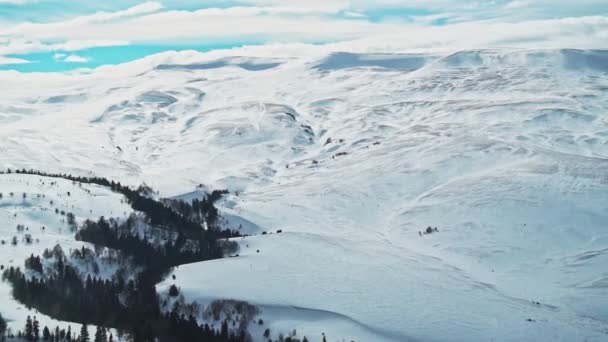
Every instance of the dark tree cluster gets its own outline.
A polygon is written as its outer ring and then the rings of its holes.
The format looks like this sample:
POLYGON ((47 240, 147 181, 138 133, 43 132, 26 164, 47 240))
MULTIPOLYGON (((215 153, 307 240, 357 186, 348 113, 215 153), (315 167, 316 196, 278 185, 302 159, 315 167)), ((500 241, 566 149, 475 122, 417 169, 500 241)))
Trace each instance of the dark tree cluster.
MULTIPOLYGON (((40 325, 36 317, 28 316, 23 330, 18 331, 16 335, 8 336, 11 339, 16 337, 20 340, 33 341, 68 342, 91 342, 87 324, 83 324, 78 335, 72 332, 69 325, 67 330, 65 329, 61 329, 57 326, 54 330, 50 330, 46 325, 40 332, 40 325)), ((95 336, 92 342, 114 342, 113 334, 108 331, 105 327, 97 327, 95 336)))
MULTIPOLYGON (((28 306, 35 307, 43 313, 61 320, 77 322, 84 324, 91 323, 101 326, 111 326, 131 334, 134 341, 153 341, 156 337, 163 341, 198 341, 243 342, 250 340, 244 331, 237 335, 227 332, 228 325, 225 321, 226 330, 217 331, 208 326, 197 324, 195 318, 179 316, 175 313, 167 314, 161 313, 158 298, 154 286, 149 284, 150 273, 145 272, 134 281, 125 282, 121 280, 115 282, 88 277, 85 281, 81 280, 76 270, 68 265, 60 264, 63 269, 56 269, 58 275, 43 279, 33 277, 29 279, 17 268, 11 267, 4 272, 3 278, 12 284, 14 297, 28 306)), ((36 337, 29 338, 31 329, 26 326, 24 338, 31 341, 37 341, 36 337)))
POLYGON ((218 211, 214 205, 214 201, 209 197, 201 200, 195 199, 191 202, 187 202, 180 200, 169 199, 163 202, 172 208, 185 218, 193 222, 201 224, 204 222, 211 223, 215 223, 218 218, 218 211))
POLYGON ((184 233, 177 232, 177 238, 172 241, 170 240, 161 245, 154 244, 146 239, 141 239, 136 233, 132 233, 132 227, 135 223, 131 218, 122 223, 107 220, 102 217, 97 221, 86 220, 76 234, 76 239, 118 250, 132 256, 139 265, 151 265, 155 268, 167 268, 183 264, 219 258, 223 257, 226 242, 201 237, 196 240, 187 240, 184 233), (188 248, 188 243, 196 248, 188 248))
POLYGON ((7 324, 2 315, 1 313, 0 315, 0 341, 4 341, 5 336, 7 328, 7 324))
POLYGON ((219 331, 207 324, 199 325, 193 315, 187 318, 183 315, 179 315, 174 312, 164 316, 164 323, 168 326, 163 330, 167 332, 163 337, 161 334, 161 340, 174 341, 186 341, 233 342, 241 342, 250 341, 250 338, 245 331, 237 332, 230 332, 227 320, 222 323, 219 331))
POLYGON ((33 270, 39 272, 37 273, 41 273, 43 272, 43 268, 41 260, 42 259, 38 256, 34 256, 33 253, 30 257, 25 260, 25 268, 33 270))
MULTIPOLYGON (((82 280, 76 268, 68 263, 59 247, 45 252, 45 256, 55 257, 56 261, 52 267, 43 268, 39 257, 31 256, 26 263, 27 268, 36 270, 41 276, 27 276, 18 268, 12 267, 4 271, 3 278, 12 284, 14 297, 22 303, 56 319, 119 329, 129 334, 133 341, 189 341, 243 342, 251 340, 245 331, 231 333, 226 321, 219 330, 206 325, 198 325, 194 317, 186 317, 175 312, 164 314, 160 311, 160 305, 155 286, 169 272, 171 267, 190 262, 221 258, 228 242, 224 238, 236 236, 233 232, 216 230, 217 210, 213 204, 223 192, 214 193, 210 198, 201 201, 166 204, 149 197, 150 190, 142 189, 135 190, 101 177, 78 177, 62 174, 48 174, 37 171, 20 170, 16 173, 62 178, 75 182, 96 184, 109 187, 114 191, 124 194, 134 210, 144 213, 147 224, 173 232, 177 237, 159 246, 139 237, 129 225, 136 224, 131 220, 122 223, 102 218, 96 221, 85 221, 77 233, 77 239, 121 251, 125 257, 136 261, 141 270, 134 280, 126 280, 118 275, 113 281, 89 276, 82 280)), ((83 330, 80 339, 90 341, 83 330)), ((103 339, 103 333, 99 332, 99 338, 103 339)), ((86 251, 77 251, 85 256, 86 251)))
POLYGON ((228 194, 229 192, 228 190, 224 189, 222 190, 213 190, 211 194, 209 195, 208 199, 213 203, 215 203, 217 200, 221 199, 222 196, 228 194))
MULTIPOLYGON (((180 209, 176 210, 173 205, 167 205, 148 196, 152 190, 146 186, 141 186, 137 189, 133 189, 118 182, 101 177, 85 177, 62 174, 47 173, 37 170, 29 170, 24 169, 13 171, 17 174, 24 174, 55 178, 60 178, 79 183, 99 185, 109 187, 112 191, 123 194, 127 199, 134 210, 144 212, 152 225, 167 227, 186 234, 190 237, 207 236, 211 239, 238 237, 238 232, 220 230, 215 228, 219 217, 217 208, 212 204, 228 191, 224 190, 215 190, 208 198, 199 201, 195 204, 182 201, 178 206, 180 209), (208 224, 209 230, 203 230, 203 220, 208 224), (199 217, 200 219, 194 221, 192 217, 199 217)), ((9 174, 13 172, 9 169, 5 172, 9 174)))
POLYGON ((45 279, 36 277, 29 278, 18 268, 11 267, 4 272, 3 278, 11 283, 13 287, 13 295, 16 299, 30 307, 35 307, 41 312, 61 320, 80 322, 84 319, 108 326, 113 326, 114 321, 122 318, 120 313, 124 311, 123 306, 120 302, 119 295, 124 292, 129 293, 126 289, 128 285, 123 282, 112 282, 88 277, 86 281, 82 281, 76 269, 63 263, 57 263, 55 274, 45 279))

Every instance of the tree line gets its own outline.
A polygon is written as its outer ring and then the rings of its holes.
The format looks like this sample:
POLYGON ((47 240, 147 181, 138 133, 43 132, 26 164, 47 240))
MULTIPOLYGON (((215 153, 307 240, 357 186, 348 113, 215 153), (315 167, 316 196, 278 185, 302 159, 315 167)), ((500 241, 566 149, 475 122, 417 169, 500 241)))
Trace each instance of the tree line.
POLYGON ((157 201, 149 196, 153 191, 147 186, 143 185, 135 189, 103 177, 93 177, 75 176, 70 174, 48 173, 37 170, 29 169, 14 170, 8 169, 4 172, 0 172, 0 174, 20 174, 33 175, 52 178, 59 178, 83 184, 93 184, 108 187, 113 191, 124 195, 130 204, 133 210, 145 213, 151 224, 163 227, 167 227, 195 237, 202 236, 211 240, 215 240, 219 238, 226 238, 239 236, 238 232, 227 230, 222 230, 217 224, 219 216, 219 212, 213 203, 229 191, 225 190, 216 190, 204 199, 197 199, 191 203, 183 201, 169 201, 170 205, 166 205, 161 201, 157 201), (204 229, 205 222, 208 229, 204 229))
POLYGON ((223 231, 217 226, 218 212, 213 203, 222 193, 217 193, 193 204, 174 202, 167 204, 147 196, 149 189, 140 187, 137 191, 102 177, 80 177, 63 174, 49 174, 32 170, 20 170, 15 173, 61 178, 77 182, 105 186, 125 196, 134 210, 142 212, 148 224, 177 234, 175 239, 158 246, 140 238, 128 225, 134 224, 132 217, 123 223, 111 222, 102 217, 96 221, 86 220, 75 235, 77 239, 121 251, 128 260, 135 260, 141 269, 134 279, 126 280, 119 276, 112 280, 88 276, 84 279, 79 275, 78 270, 62 257, 57 257, 52 269, 45 270, 38 256, 31 255, 26 261, 26 268, 36 271, 28 276, 18 268, 11 267, 3 272, 3 279, 11 283, 14 297, 22 303, 56 319, 119 329, 130 335, 133 341, 176 341, 244 342, 250 339, 246 332, 230 332, 226 321, 219 329, 206 325, 199 325, 194 317, 186 317, 175 312, 167 313, 161 312, 155 286, 173 267, 184 263, 221 258, 227 245, 235 248, 236 244, 226 242, 225 238, 239 236, 235 232, 223 231))
MULTIPOLYGON (((85 282, 80 278, 75 268, 67 264, 57 262, 56 273, 47 278, 28 277, 18 268, 11 267, 4 272, 3 278, 12 284, 14 297, 29 307, 34 307, 39 311, 56 319, 80 323, 84 325, 93 324, 101 327, 110 326, 129 335, 134 342, 153 341, 174 341, 247 342, 250 338, 245 331, 233 332, 229 331, 227 321, 223 322, 219 330, 206 324, 200 326, 193 316, 187 317, 176 312, 164 313, 160 311, 159 300, 154 287, 149 285, 148 274, 139 275, 136 280, 124 281, 112 281, 88 276, 85 282)), ((26 323, 26 328, 15 336, 31 341, 38 341, 38 329, 26 323)), ((68 334, 59 341, 72 341, 71 334, 68 334)), ((88 333, 83 340, 81 332, 81 338, 73 341, 88 341, 88 333)), ((109 341, 101 338, 100 342, 109 341)))
POLYGON ((109 221, 101 216, 97 221, 85 220, 76 234, 76 239, 127 253, 133 257, 138 264, 151 265, 155 268, 167 268, 183 264, 219 258, 223 257, 226 250, 232 251, 238 247, 236 242, 199 238, 195 240, 187 239, 184 233, 177 231, 175 239, 168 239, 158 245, 145 239, 141 239, 132 228, 138 220, 136 216, 131 216, 125 222, 109 221))

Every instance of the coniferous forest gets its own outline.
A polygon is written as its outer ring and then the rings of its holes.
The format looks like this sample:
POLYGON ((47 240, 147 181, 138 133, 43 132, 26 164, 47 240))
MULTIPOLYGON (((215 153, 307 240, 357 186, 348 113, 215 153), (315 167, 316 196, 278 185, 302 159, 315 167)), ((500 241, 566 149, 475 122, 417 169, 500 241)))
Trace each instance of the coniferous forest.
MULTIPOLYGON (((226 321, 219 328, 206 325, 199 325, 194 317, 186 317, 175 310, 168 313, 161 312, 155 285, 169 273, 172 267, 187 263, 221 258, 228 253, 234 252, 238 246, 226 238, 239 236, 236 231, 221 230, 217 223, 218 211, 214 204, 226 191, 215 191, 207 198, 189 203, 178 201, 158 201, 146 195, 152 190, 146 187, 133 189, 105 178, 95 177, 81 177, 63 174, 48 174, 38 171, 19 170, 14 173, 61 178, 75 182, 101 185, 124 195, 131 206, 140 215, 133 215, 123 222, 100 217, 97 221, 88 220, 82 223, 75 235, 76 239, 115 251, 123 263, 128 262, 139 270, 134 278, 128 279, 119 275, 111 279, 87 276, 84 280, 58 246, 52 251, 46 251, 43 257, 52 260, 52 267, 43 268, 40 256, 30 256, 25 262, 25 269, 35 275, 26 276, 26 272, 17 267, 10 267, 3 272, 3 279, 13 285, 13 296, 22 303, 56 319, 80 323, 84 327, 90 324, 100 327, 93 341, 108 341, 109 337, 104 327, 113 328, 128 335, 134 341, 246 341, 250 339, 245 331, 230 331, 226 321), (155 244, 133 232, 133 225, 144 224, 162 231, 173 237, 161 244, 155 244)), ((81 341, 89 341, 89 337, 69 332, 51 331, 49 327, 37 327, 34 334, 29 319, 24 330, 19 332, 26 340, 38 340, 42 331, 42 340, 71 341, 80 336, 81 341)), ((81 257, 95 253, 84 249, 74 252, 81 257)), ((0 316, 0 330, 5 326, 0 316)))

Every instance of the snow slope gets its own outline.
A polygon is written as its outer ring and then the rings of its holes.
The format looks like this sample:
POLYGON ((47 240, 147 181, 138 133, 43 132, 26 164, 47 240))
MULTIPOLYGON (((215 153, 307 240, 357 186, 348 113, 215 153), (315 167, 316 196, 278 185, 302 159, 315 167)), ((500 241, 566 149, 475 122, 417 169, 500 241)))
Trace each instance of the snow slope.
MULTIPOLYGON (((283 56, 272 59, 169 53, 129 64, 81 74, 45 76, 7 73, 0 105, 0 167, 21 167, 107 176, 137 185, 144 181, 168 196, 189 193, 201 184, 234 192, 222 201, 229 222, 246 225, 246 232, 259 234, 241 240, 240 257, 184 266, 176 270, 177 282, 189 299, 236 298, 259 304, 273 330, 293 327, 316 342, 324 331, 330 340, 385 341, 522 341, 601 341, 608 338, 608 274, 605 267, 608 251, 608 50, 504 50, 496 49, 406 54, 360 54, 340 52, 328 55, 283 56), (428 226, 438 227, 439 233, 421 236, 417 233, 428 226), (261 235, 281 228, 284 234, 261 235)), ((173 282, 169 280, 158 287, 161 292, 173 282)))
MULTIPOLYGON (((133 211, 128 204, 124 203, 124 197, 100 186, 75 184, 66 180, 28 175, 8 174, 0 174, 0 191, 3 195, 0 199, 0 238, 3 242, 0 246, 0 264, 6 269, 12 266, 24 270, 24 261, 31 255, 41 256, 44 249, 51 249, 59 243, 67 256, 71 249, 77 249, 88 244, 74 240, 74 230, 70 228, 65 217, 54 210, 73 213, 77 223, 89 218, 97 220, 100 216, 124 218, 133 211), (23 241, 26 234, 31 235, 33 241, 30 245, 23 241), (24 225, 24 231, 18 231, 17 225, 24 225), (11 244, 14 236, 17 240, 17 246, 11 244)), ((9 282, 0 281, 0 293, 1 313, 8 323, 8 327, 15 333, 19 330, 23 330, 27 316, 36 316, 41 327, 48 326, 52 331, 56 326, 67 329, 70 325, 73 332, 79 332, 80 324, 58 321, 26 307, 13 299, 9 282)), ((104 267, 99 274, 93 276, 103 277, 105 272, 112 272, 110 268, 104 267)), ((89 326, 90 334, 94 334, 96 327, 89 326)))

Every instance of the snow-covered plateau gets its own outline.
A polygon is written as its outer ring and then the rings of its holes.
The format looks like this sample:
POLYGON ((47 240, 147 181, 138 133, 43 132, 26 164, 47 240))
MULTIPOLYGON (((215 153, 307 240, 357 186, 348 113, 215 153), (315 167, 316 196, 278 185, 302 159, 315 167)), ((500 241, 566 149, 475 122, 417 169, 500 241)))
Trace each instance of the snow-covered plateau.
MULTIPOLYGON (((146 182, 164 197, 205 195, 200 186, 231 191, 218 202, 225 223, 252 236, 238 239, 240 256, 180 266, 156 288, 162 295, 174 283, 188 301, 209 302, 215 299, 236 299, 255 304, 274 337, 292 330, 314 342, 333 341, 608 341, 608 50, 545 49, 494 49, 402 54, 332 52, 266 57, 216 53, 168 52, 127 64, 65 74, 0 72, 0 169, 33 169, 87 176, 102 176, 135 186, 146 182), (429 234, 420 234, 429 226, 438 228, 429 234)), ((36 231, 46 226, 39 243, 23 249, 8 244, 0 246, 1 263, 20 262, 36 248, 52 247, 58 240, 67 249, 78 246, 59 217, 42 209, 52 197, 57 204, 74 210, 77 218, 127 215, 131 210, 116 193, 91 185, 81 196, 71 181, 58 180, 52 189, 29 176, 0 175, 0 235, 10 240, 19 222, 36 231)), ((23 319, 20 305, 11 299, 9 284, 0 283, 1 311, 9 319, 23 319)), ((262 328, 252 328, 253 341, 264 341, 262 328)))

